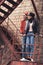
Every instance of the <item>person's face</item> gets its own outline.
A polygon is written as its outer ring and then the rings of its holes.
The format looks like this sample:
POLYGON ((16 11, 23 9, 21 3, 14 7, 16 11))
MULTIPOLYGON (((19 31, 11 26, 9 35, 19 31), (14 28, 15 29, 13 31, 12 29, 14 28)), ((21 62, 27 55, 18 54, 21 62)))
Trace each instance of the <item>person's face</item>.
POLYGON ((28 19, 31 19, 33 17, 31 16, 27 16, 28 19))

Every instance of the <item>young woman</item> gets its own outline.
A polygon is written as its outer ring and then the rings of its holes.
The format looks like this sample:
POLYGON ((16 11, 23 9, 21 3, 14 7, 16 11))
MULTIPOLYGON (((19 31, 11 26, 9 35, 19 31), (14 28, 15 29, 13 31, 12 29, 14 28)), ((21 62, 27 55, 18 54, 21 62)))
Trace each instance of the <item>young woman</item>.
POLYGON ((24 61, 28 60, 26 61, 30 60, 33 61, 32 57, 31 59, 27 57, 31 57, 32 56, 31 52, 34 52, 34 34, 38 33, 39 35, 39 24, 37 20, 35 18, 35 14, 31 12, 29 15, 27 13, 26 18, 24 21, 22 21, 24 24, 24 25, 22 23, 21 30, 22 30, 24 26, 24 32, 25 33, 21 33, 24 35, 22 39, 22 52, 27 52, 27 54, 23 53, 22 54, 22 59, 19 60, 24 61), (26 23, 24 23, 24 22, 25 22, 26 23))

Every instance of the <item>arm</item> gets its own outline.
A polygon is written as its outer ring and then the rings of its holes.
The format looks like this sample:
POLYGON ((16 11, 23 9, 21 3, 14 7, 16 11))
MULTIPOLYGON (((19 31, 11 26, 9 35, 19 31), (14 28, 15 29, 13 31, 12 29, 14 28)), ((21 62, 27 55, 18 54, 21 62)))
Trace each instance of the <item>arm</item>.
POLYGON ((20 33, 23 34, 25 33, 25 26, 26 24, 24 20, 22 21, 21 22, 20 29, 20 33))
POLYGON ((37 30, 37 33, 39 36, 40 32, 40 27, 39 23, 40 23, 36 18, 35 22, 35 26, 37 30))

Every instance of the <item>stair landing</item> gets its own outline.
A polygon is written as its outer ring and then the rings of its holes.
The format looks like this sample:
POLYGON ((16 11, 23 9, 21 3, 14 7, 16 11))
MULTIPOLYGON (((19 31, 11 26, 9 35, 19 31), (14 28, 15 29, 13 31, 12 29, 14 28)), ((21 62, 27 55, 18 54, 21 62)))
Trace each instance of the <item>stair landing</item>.
MULTIPOLYGON (((23 61, 25 62, 21 61, 11 61, 10 65, 43 65, 43 63, 32 62, 26 61, 27 62, 23 61)), ((9 64, 9 63, 8 62, 8 64, 9 64)))

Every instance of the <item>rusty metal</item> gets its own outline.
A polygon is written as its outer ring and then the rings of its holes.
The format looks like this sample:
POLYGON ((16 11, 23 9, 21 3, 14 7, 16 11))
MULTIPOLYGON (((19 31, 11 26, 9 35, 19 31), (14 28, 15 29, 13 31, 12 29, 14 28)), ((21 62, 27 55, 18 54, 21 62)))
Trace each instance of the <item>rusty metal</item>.
POLYGON ((0 0, 0 6, 4 1, 6 0, 0 0))
POLYGON ((12 0, 5 0, 5 1, 8 1, 10 4, 12 4, 12 7, 9 6, 9 5, 7 5, 6 3, 4 3, 4 1, 2 0, 3 2, 2 4, 0 4, 0 12, 4 14, 3 16, 0 16, 0 25, 12 12, 22 2, 22 0, 17 0, 17 2, 14 1, 12 0), (5 7, 7 9, 9 10, 7 12, 5 10, 1 9, 1 6, 5 7), (8 13, 8 14, 7 14, 8 13))
POLYGON ((43 65, 43 63, 34 62, 26 61, 28 62, 24 61, 26 62, 20 61, 13 61, 15 60, 11 61, 6 65, 43 65))
POLYGON ((33 6, 38 19, 39 21, 40 19, 36 6, 34 0, 31 0, 33 6))

